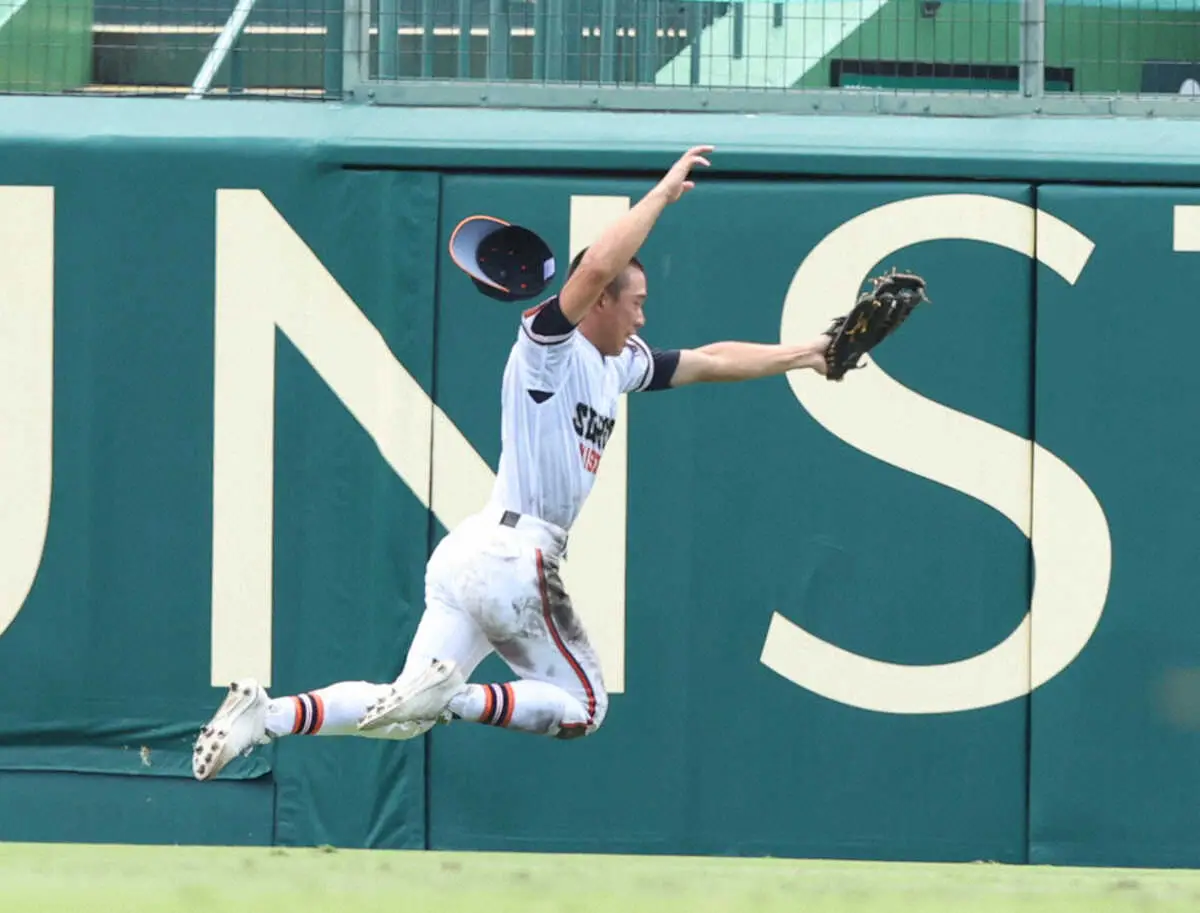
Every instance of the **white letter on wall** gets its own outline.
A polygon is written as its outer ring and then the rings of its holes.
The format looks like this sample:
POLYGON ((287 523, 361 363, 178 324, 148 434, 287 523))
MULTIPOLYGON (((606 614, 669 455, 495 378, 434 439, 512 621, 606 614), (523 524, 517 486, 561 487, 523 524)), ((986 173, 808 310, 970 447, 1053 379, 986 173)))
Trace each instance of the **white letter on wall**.
MULTIPOLYGON (((782 676, 827 698, 862 708, 889 713, 934 713, 960 711, 997 704, 1026 694, 1066 668, 1086 645, 1099 621, 1107 596, 1111 559, 1110 533, 1101 506, 1085 482, 1053 453, 1018 436, 920 396, 873 364, 836 385, 809 371, 788 375, 794 394, 817 422, 848 444, 883 461, 976 498, 1006 516, 1032 543, 1037 576, 1029 613, 1007 639, 984 653, 956 662, 922 666, 898 665, 855 654, 814 636, 777 612, 773 615, 760 660, 782 676)), ((783 308, 781 336, 786 343, 809 338, 826 328, 828 301, 853 302, 868 272, 893 252, 913 244, 946 238, 961 238, 999 245, 1039 260, 1073 285, 1092 252, 1093 242, 1064 222, 1017 202, 975 194, 945 194, 905 200, 875 208, 840 226, 815 247, 796 272, 783 308)), ((906 327, 918 332, 919 312, 906 327)))
POLYGON ((242 676, 252 676, 269 685, 271 674, 275 327, 286 335, 376 443, 383 457, 425 506, 429 504, 430 428, 433 405, 427 394, 394 357, 379 333, 261 192, 253 190, 219 190, 217 197, 217 251, 214 433, 212 683, 219 686, 242 676))
MULTIPOLYGON (((628 458, 627 395, 622 395, 618 402, 615 428, 605 447, 602 461, 591 492, 571 532, 571 559, 563 563, 562 576, 601 662, 606 689, 610 694, 624 692, 625 667, 627 484, 628 458)), ((605 228, 628 210, 631 201, 627 196, 571 196, 569 258, 594 243, 605 228)))
POLYGON ((42 558, 49 521, 52 480, 54 261, 54 190, 50 187, 0 186, 0 428, 4 437, 0 449, 0 544, 4 552, 0 564, 0 634, 7 629, 19 613, 33 585, 42 558))

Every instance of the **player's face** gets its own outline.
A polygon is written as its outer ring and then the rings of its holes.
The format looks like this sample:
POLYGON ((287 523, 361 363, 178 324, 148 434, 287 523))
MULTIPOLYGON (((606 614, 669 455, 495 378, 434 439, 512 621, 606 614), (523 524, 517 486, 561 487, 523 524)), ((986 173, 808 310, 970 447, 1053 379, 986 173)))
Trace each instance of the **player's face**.
POLYGON ((619 295, 614 298, 605 295, 607 318, 605 354, 615 356, 620 354, 629 338, 640 331, 645 324, 644 303, 647 297, 647 286, 645 274, 635 266, 626 268, 619 295))

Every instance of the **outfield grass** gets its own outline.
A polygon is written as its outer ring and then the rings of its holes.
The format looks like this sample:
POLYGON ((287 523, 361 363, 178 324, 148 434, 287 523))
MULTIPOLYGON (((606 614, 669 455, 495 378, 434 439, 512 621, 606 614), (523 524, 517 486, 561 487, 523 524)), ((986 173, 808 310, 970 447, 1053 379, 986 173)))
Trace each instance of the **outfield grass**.
POLYGON ((948 866, 808 861, 296 850, 0 844, 0 910, 15 913, 177 913, 182 911, 312 913, 403 913, 510 913, 718 913, 840 913, 847 910, 883 913, 1090 913, 1200 910, 1200 872, 1012 867, 987 864, 948 866))

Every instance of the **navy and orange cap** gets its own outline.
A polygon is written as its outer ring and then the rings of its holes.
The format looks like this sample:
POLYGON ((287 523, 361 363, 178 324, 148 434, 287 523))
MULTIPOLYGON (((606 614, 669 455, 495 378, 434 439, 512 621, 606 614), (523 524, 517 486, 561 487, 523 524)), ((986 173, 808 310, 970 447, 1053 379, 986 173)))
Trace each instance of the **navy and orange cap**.
POLYGON ((483 294, 496 299, 511 302, 540 296, 555 275, 555 260, 549 246, 533 231, 490 216, 477 215, 466 218, 457 225, 449 240, 449 251, 453 262, 468 275, 483 294))

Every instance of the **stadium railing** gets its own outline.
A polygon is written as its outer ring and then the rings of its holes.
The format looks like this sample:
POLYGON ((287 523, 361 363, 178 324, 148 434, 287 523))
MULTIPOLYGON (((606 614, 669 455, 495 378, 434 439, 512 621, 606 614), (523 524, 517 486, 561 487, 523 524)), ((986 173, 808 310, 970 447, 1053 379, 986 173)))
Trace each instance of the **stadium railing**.
POLYGON ((964 114, 1062 112, 1190 115, 1200 108, 1200 0, 791 0, 787 2, 706 2, 702 0, 156 0, 0 0, 0 92, 178 95, 196 98, 273 96, 395 104, 504 105, 664 110, 815 111, 883 111, 964 114))

